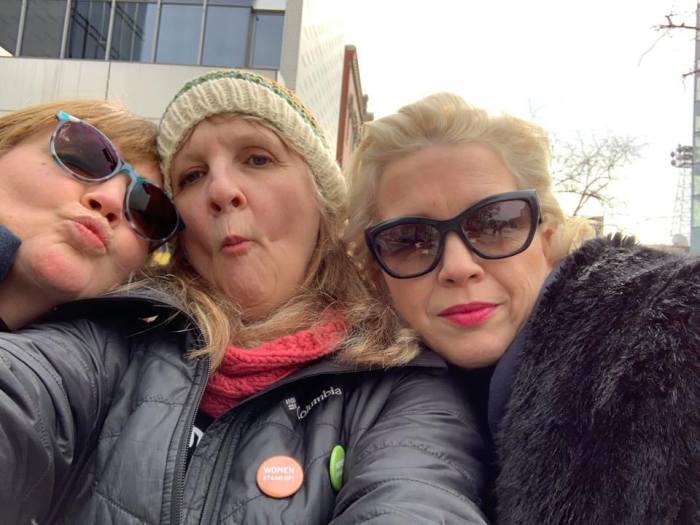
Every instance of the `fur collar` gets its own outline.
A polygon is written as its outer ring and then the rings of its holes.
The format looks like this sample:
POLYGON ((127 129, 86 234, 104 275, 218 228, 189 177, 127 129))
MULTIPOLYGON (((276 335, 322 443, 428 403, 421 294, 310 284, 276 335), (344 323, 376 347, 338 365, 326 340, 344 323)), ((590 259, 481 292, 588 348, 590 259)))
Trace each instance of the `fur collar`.
POLYGON ((700 523, 700 259, 676 256, 640 246, 630 239, 618 236, 590 241, 563 262, 558 276, 544 293, 532 320, 532 331, 524 345, 506 412, 496 441, 501 469, 497 482, 498 522, 510 524, 647 524, 700 523))

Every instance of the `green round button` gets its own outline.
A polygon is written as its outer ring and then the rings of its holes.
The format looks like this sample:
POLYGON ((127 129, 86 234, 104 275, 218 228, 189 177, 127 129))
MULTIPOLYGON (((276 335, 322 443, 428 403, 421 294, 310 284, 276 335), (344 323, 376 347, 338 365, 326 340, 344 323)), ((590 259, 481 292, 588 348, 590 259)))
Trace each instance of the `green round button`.
POLYGON ((343 472, 345 457, 345 451, 342 445, 337 445, 332 449, 329 464, 329 474, 332 488, 336 491, 339 491, 343 483, 343 472))

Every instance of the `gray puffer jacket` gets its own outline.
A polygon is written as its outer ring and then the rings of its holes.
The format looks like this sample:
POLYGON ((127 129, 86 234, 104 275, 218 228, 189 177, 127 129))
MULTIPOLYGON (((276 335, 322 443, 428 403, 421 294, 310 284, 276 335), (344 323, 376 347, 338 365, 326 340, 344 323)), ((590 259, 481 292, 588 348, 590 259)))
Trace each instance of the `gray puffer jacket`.
POLYGON ((484 523, 478 504, 483 480, 482 445, 472 411, 455 392, 443 362, 432 353, 423 354, 406 367, 380 371, 349 369, 328 358, 314 363, 242 403, 208 426, 187 467, 186 456, 192 425, 208 378, 208 360, 187 357, 199 334, 174 307, 150 298, 111 296, 62 307, 60 318, 13 333, 0 334, 0 523, 142 524, 221 524, 484 523), (296 493, 286 498, 269 498, 256 485, 256 471, 263 461, 276 455, 291 456, 303 466, 304 483, 296 493), (346 452, 342 487, 335 492, 329 478, 329 456, 335 445, 342 445, 346 452))

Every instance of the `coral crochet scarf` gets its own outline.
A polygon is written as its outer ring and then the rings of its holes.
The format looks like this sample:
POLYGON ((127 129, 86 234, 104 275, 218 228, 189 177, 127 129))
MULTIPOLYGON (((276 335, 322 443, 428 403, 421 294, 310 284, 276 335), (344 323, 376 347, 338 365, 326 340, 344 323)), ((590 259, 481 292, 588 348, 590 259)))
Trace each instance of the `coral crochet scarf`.
POLYGON ((217 419, 245 399, 268 387, 301 368, 304 364, 329 354, 344 339, 346 332, 346 323, 335 318, 330 321, 323 321, 305 330, 279 338, 255 348, 246 349, 230 345, 226 350, 222 363, 210 379, 200 406, 200 410, 217 419))

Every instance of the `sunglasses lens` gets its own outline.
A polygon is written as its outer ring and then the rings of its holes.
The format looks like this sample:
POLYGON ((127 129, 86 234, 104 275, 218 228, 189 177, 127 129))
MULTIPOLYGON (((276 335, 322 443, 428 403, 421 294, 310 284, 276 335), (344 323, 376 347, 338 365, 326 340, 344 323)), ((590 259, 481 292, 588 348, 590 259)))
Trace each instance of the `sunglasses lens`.
POLYGON ((164 241, 174 233, 178 225, 178 217, 175 206, 167 195, 159 187, 139 179, 129 194, 127 203, 130 219, 142 235, 153 241, 164 241))
POLYGON ((523 200, 508 200, 494 203, 477 209, 464 220, 463 227, 464 233, 477 251, 484 255, 494 257, 506 257, 520 251, 528 241, 533 225, 533 214, 528 202, 523 200))
POLYGON ((57 131, 54 141, 54 149, 59 160, 73 173, 84 180, 98 180, 106 177, 114 172, 118 165, 118 155, 109 141, 92 127, 81 122, 65 122, 57 131))
POLYGON ((438 251, 440 236, 438 230, 429 225, 421 224, 403 224, 381 231, 375 238, 376 251, 386 267, 397 275, 406 276, 422 273, 431 266, 434 261, 438 251))

